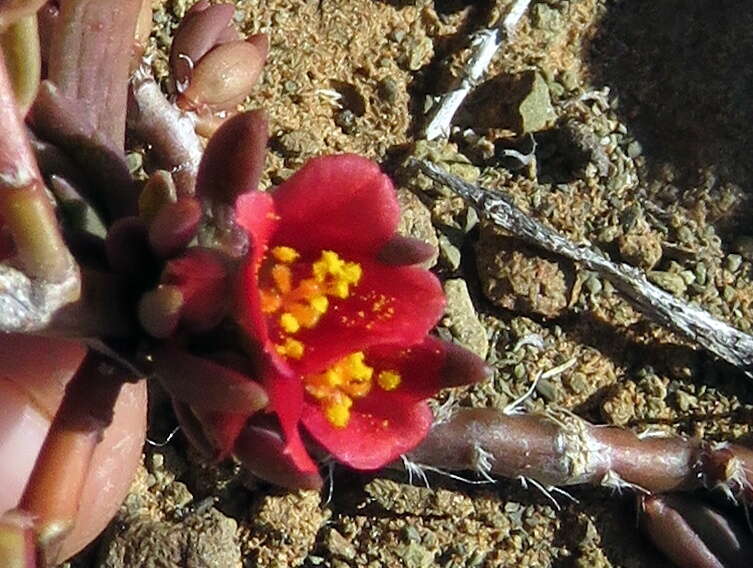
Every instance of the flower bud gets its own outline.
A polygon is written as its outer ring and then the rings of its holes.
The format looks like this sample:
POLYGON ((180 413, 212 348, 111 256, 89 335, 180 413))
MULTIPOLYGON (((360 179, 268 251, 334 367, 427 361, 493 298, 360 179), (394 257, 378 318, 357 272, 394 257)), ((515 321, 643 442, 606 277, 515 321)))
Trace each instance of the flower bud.
POLYGON ((230 30, 234 31, 231 25, 234 9, 233 4, 219 4, 210 6, 207 2, 197 2, 186 14, 176 31, 170 52, 170 58, 169 62, 173 78, 178 92, 182 92, 190 81, 192 69, 197 65, 198 61, 219 43, 223 43, 220 39, 230 30))
POLYGON ((217 46, 204 56, 195 67, 189 84, 179 97, 178 104, 185 109, 193 109, 207 106, 214 110, 230 110, 245 99, 259 78, 267 56, 265 42, 260 40, 252 41, 234 41, 217 46))

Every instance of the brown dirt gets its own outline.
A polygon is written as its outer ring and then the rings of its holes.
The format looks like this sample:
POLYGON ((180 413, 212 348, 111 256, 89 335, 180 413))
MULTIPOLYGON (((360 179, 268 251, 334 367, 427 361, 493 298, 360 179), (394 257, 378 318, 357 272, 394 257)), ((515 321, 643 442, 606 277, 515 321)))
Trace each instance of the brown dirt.
MULTIPOLYGON (((539 145, 534 166, 511 172, 503 168, 494 148, 515 147, 522 132, 483 122, 498 112, 494 97, 479 97, 459 119, 481 136, 456 135, 451 143, 414 143, 432 94, 444 92, 464 59, 470 34, 493 23, 507 2, 472 3, 459 0, 236 0, 239 28, 248 33, 263 31, 271 35, 271 57, 263 80, 246 106, 268 110, 273 137, 264 184, 276 184, 312 155, 355 151, 382 162, 404 187, 405 230, 439 243, 436 271, 444 279, 462 279, 468 286, 449 285, 451 307, 439 333, 470 342, 496 369, 492 381, 451 394, 453 404, 502 407, 525 391, 536 373, 574 359, 572 368, 540 384, 528 404, 531 410, 564 407, 594 422, 735 440, 749 435, 753 404, 751 384, 738 373, 642 318, 600 277, 500 236, 457 199, 397 167, 407 154, 429 155, 460 175, 509 192, 520 206, 575 240, 592 242, 611 256, 650 270, 653 281, 747 331, 753 326, 753 231, 750 222, 751 72, 753 14, 745 2, 621 0, 535 0, 515 39, 496 56, 488 78, 534 70, 546 81, 553 115, 534 135, 539 145), (531 333, 543 338, 543 347, 513 347, 531 333)), ((200 462, 178 436, 164 447, 147 447, 145 464, 118 519, 92 549, 71 564, 76 567, 331 566, 514 566, 653 567, 667 564, 637 532, 635 498, 588 486, 571 491, 577 502, 557 496, 557 507, 534 488, 524 490, 517 481, 501 480, 493 486, 470 484, 431 474, 430 488, 409 485, 406 474, 394 472, 366 476, 335 468, 331 493, 285 493, 249 478, 233 463, 215 467, 200 462)), ((191 1, 155 0, 154 68, 164 76, 165 49, 178 18, 191 1)), ((175 423, 157 396, 150 436, 161 440, 175 423)))

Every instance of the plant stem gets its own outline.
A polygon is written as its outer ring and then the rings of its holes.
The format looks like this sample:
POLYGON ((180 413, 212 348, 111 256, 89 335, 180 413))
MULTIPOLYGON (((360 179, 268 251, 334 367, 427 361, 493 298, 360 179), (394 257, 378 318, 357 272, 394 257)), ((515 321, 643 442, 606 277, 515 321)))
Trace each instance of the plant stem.
POLYGON ((509 478, 531 479, 548 487, 588 484, 612 487, 616 489, 631 488, 647 493, 705 488, 718 489, 748 504, 753 503, 753 450, 738 445, 705 443, 697 439, 680 437, 641 437, 621 428, 592 425, 567 412, 547 415, 509 415, 494 409, 467 408, 459 410, 447 420, 436 424, 422 443, 407 456, 419 466, 426 465, 447 470, 466 470, 509 478))
POLYGON ((76 374, 68 385, 61 405, 51 426, 20 503, 19 509, 32 515, 35 521, 38 548, 44 565, 54 564, 61 544, 73 526, 80 503, 80 497, 94 450, 101 439, 105 428, 111 423, 114 405, 126 377, 123 371, 114 367, 103 355, 90 350, 76 374))

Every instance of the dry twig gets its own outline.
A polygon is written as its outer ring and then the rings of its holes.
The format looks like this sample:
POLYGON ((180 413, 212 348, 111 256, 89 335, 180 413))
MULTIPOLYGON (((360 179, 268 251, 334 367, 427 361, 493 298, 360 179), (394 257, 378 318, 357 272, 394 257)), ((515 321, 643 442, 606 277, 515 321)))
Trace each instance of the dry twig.
POLYGON ((434 181, 448 187, 471 202, 495 224, 509 231, 518 237, 543 249, 582 264, 587 269, 598 273, 624 294, 629 301, 646 316, 660 324, 682 335, 738 368, 753 379, 753 337, 717 319, 703 309, 688 304, 650 283, 639 269, 625 264, 612 262, 600 252, 586 245, 576 245, 554 231, 529 216, 512 203, 510 199, 498 190, 494 191, 475 186, 444 172, 436 164, 416 159, 417 166, 434 181))
POLYGON ((507 38, 511 36, 513 31, 529 7, 530 0, 516 0, 504 18, 495 27, 486 29, 477 33, 471 43, 472 51, 463 74, 459 79, 457 87, 441 96, 433 108, 424 131, 425 136, 429 141, 439 137, 448 137, 450 129, 450 124, 459 107, 470 92, 484 75, 494 55, 507 38))

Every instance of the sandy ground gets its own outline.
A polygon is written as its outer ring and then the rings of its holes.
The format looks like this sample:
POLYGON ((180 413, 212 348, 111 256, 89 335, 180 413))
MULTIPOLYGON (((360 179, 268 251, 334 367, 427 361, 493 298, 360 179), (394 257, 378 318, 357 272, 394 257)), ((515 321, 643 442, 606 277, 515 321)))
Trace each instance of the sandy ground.
MULTIPOLYGON (((434 95, 446 91, 466 57, 470 35, 496 21, 507 3, 442 0, 236 0, 238 27, 246 33, 265 32, 271 36, 270 62, 247 107, 267 109, 273 133, 264 185, 278 184, 310 156, 355 151, 380 161, 399 183, 404 212, 403 230, 439 245, 435 270, 445 282, 450 307, 439 331, 486 357, 496 372, 490 382, 439 397, 454 405, 502 407, 526 391, 536 373, 571 361, 569 369, 541 383, 527 403, 531 411, 563 407, 593 422, 730 440, 747 437, 753 412, 751 383, 738 373, 640 316, 599 276, 525 246, 489 226, 458 199, 400 167, 407 155, 428 156, 464 178, 508 191, 522 208, 576 241, 590 242, 614 258, 646 269, 654 283, 747 331, 753 326, 753 234, 749 193, 752 105, 753 14, 746 1, 534 0, 515 37, 495 58, 486 83, 475 92, 455 121, 464 127, 448 142, 417 141, 434 95), (538 144, 534 162, 514 171, 500 151, 530 147, 532 135, 538 144), (533 333, 541 345, 514 346, 533 333)), ((395 471, 367 477, 337 467, 325 492, 286 493, 252 479, 233 464, 202 464, 178 435, 162 446, 147 447, 142 468, 118 519, 93 547, 70 564, 74 567, 428 566, 614 566, 641 568, 667 565, 637 529, 635 497, 588 486, 552 499, 511 479, 484 486, 430 474, 429 487, 409 484, 406 473, 395 471)), ((154 0, 153 69, 163 77, 171 32, 191 1, 154 0)), ((155 392, 150 438, 162 441, 176 424, 167 407, 155 392)))

